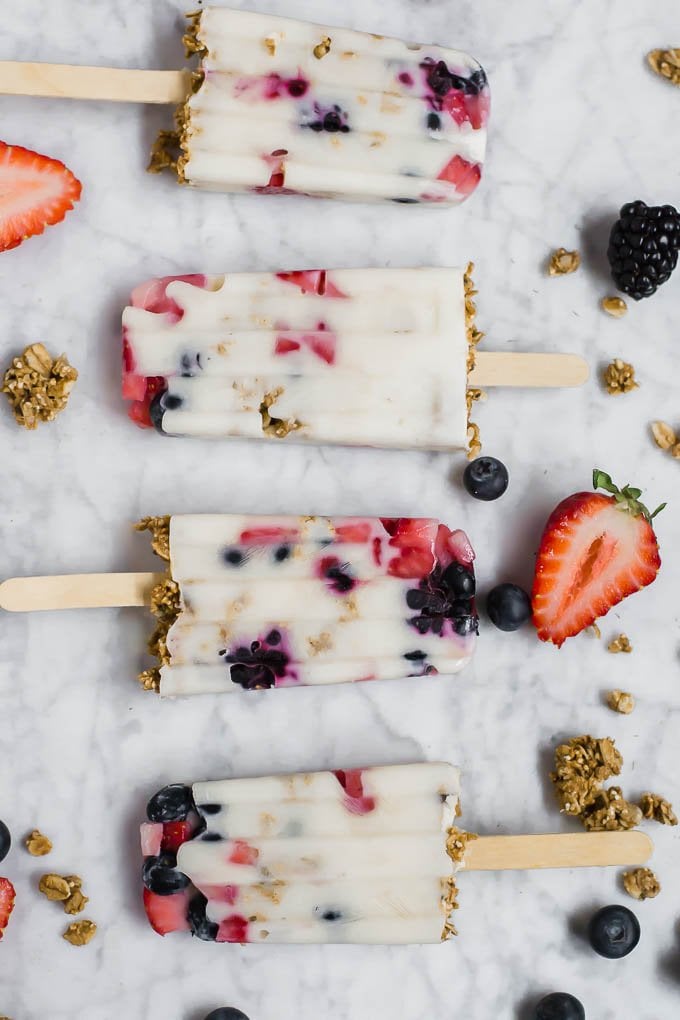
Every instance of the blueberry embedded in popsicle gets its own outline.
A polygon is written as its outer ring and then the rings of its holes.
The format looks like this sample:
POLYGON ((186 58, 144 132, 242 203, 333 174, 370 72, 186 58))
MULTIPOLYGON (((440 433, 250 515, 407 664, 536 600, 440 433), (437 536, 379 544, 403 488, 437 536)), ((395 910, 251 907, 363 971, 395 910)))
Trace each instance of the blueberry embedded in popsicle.
POLYGON ((444 571, 442 575, 442 583, 445 589, 455 596, 471 598, 475 595, 476 585, 475 578, 472 572, 459 563, 453 561, 444 571))
POLYGON ((218 924, 209 920, 206 915, 207 901, 206 897, 202 893, 197 892, 190 901, 187 914, 187 918, 193 935, 203 941, 216 941, 219 928, 218 924))
POLYGON ((156 793, 149 801, 147 805, 147 818, 152 822, 165 822, 186 820, 190 813, 196 811, 191 787, 181 784, 169 784, 156 793))
POLYGON ((176 868, 176 854, 166 853, 154 857, 146 857, 142 870, 142 877, 144 885, 149 891, 161 896, 173 895, 188 887, 189 883, 189 878, 176 868))

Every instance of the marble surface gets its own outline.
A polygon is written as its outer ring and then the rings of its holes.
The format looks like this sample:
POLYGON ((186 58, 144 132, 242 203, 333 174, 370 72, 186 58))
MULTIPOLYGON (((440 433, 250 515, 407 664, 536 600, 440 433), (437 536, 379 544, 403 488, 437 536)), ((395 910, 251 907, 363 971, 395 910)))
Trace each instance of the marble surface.
MULTIPOLYGON (((181 511, 335 512, 436 515, 468 531, 477 548, 480 588, 508 578, 528 585, 538 536, 549 509, 565 494, 588 485, 594 464, 645 488, 651 502, 671 501, 657 525, 665 566, 653 588, 627 601, 602 624, 603 641, 583 635, 560 651, 538 644, 531 631, 505 636, 484 624, 475 663, 460 677, 164 703, 138 689, 134 679, 148 621, 142 610, 6 616, 0 622, 0 812, 18 838, 36 825, 52 836, 56 850, 46 861, 32 860, 18 844, 0 870, 15 881, 19 902, 0 952, 0 1012, 16 1020, 159 1020, 168 1016, 198 1020, 218 1004, 236 1004, 254 1020, 445 1020, 452 1017, 530 1019, 536 999, 549 990, 569 990, 584 1000, 589 1020, 664 1020, 677 1015, 680 990, 678 830, 652 828, 663 895, 638 907, 644 936, 632 957, 614 964, 594 956, 580 935, 583 921, 596 906, 625 899, 617 870, 463 875, 458 939, 440 948, 218 947, 179 936, 162 941, 149 930, 141 909, 136 828, 149 794, 167 781, 255 774, 280 770, 446 758, 464 767, 464 823, 482 834, 575 829, 556 809, 546 783, 551 748, 560 737, 586 731, 616 737, 626 761, 622 784, 631 796, 651 788, 679 801, 677 760, 679 727, 677 559, 680 546, 680 467, 648 438, 655 416, 678 422, 674 394, 680 276, 619 322, 604 316, 597 301, 611 290, 602 265, 607 226, 622 201, 678 201, 680 94, 645 72, 642 54, 656 46, 677 43, 677 0, 638 5, 603 0, 347 1, 342 10, 330 0, 233 0, 239 5, 466 47, 487 66, 492 84, 493 115, 487 173, 478 194, 460 210, 348 207, 299 199, 233 198, 191 192, 144 173, 147 148, 166 110, 0 98, 2 138, 64 158, 84 182, 84 200, 64 225, 0 258, 0 351, 3 362, 32 340, 66 351, 82 372, 69 409, 57 423, 28 435, 0 407, 0 576, 145 568, 152 562, 143 538, 131 535, 129 522, 140 515, 181 511), (471 258, 477 263, 480 324, 488 333, 487 348, 581 352, 593 365, 593 380, 579 392, 496 392, 478 414, 488 450, 509 464, 512 485, 501 503, 478 505, 461 492, 461 462, 444 456, 169 440, 133 428, 119 399, 119 317, 130 288, 147 277, 166 273, 327 266, 459 264, 471 258), (60 939, 66 918, 34 890, 42 870, 82 873, 100 934, 88 948, 73 949, 60 939), (628 396, 607 397, 597 382, 597 368, 615 354, 636 363, 642 387, 628 396), (550 249, 560 245, 582 249, 586 267, 574 277, 550 281, 543 270, 550 249), (614 716, 602 703, 602 692, 613 685, 634 691, 639 704, 631 717, 614 716), (604 642, 623 629, 633 640, 632 656, 609 656, 604 642)), ((24 0, 5 4, 0 58, 178 67, 181 0, 24 0)))

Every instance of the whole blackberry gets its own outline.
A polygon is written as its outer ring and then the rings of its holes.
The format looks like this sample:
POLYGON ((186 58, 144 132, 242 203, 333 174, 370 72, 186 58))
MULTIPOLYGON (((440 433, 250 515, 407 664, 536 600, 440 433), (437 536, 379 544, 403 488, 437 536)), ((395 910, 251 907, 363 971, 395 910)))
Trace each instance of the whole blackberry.
POLYGON ((659 286, 668 280, 677 263, 680 244, 680 215, 674 207, 669 205, 650 207, 640 200, 622 206, 619 219, 612 228, 607 254, 614 280, 618 288, 637 301, 653 295, 659 286))

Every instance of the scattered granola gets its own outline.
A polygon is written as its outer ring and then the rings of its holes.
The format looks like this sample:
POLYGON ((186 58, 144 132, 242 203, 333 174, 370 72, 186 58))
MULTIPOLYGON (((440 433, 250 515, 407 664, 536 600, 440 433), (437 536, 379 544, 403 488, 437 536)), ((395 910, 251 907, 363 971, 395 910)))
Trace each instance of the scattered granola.
POLYGON ((56 874, 44 874, 39 881, 39 891, 51 901, 64 901, 68 899, 71 893, 71 889, 67 880, 56 874))
POLYGON ((74 946, 83 946, 89 943, 95 935, 97 930, 97 926, 94 922, 87 920, 71 923, 63 934, 64 939, 74 946))
POLYGON ((169 562, 170 558, 170 516, 159 516, 155 517, 146 517, 142 519, 134 525, 135 530, 140 532, 147 531, 151 532, 151 545, 154 552, 162 559, 169 562))
POLYGON ((461 864, 464 860, 467 844, 479 838, 477 834, 458 829, 454 826, 448 830, 446 846, 447 852, 452 861, 461 864))
POLYGON ((680 85, 680 49, 666 49, 668 50, 659 49, 651 51, 647 56, 648 63, 654 72, 670 81, 673 85, 680 85))
POLYGON ((615 654, 621 653, 628 654, 632 653, 633 647, 629 639, 625 634, 622 633, 617 637, 611 640, 607 647, 608 652, 615 654))
POLYGON ((71 366, 64 354, 54 360, 42 343, 36 343, 27 347, 21 356, 14 358, 3 379, 2 391, 8 396, 17 423, 30 430, 36 429, 40 422, 51 422, 66 406, 72 389, 78 377, 78 371, 71 366))
POLYGON ((76 915, 82 912, 89 901, 89 897, 85 896, 79 888, 74 888, 64 904, 64 912, 70 915, 76 915))
POLYGON ((574 816, 581 816, 600 789, 603 782, 612 776, 620 773, 623 759, 610 738, 597 739, 584 734, 558 746, 555 752, 555 771, 549 775, 555 787, 555 792, 561 811, 574 816))
POLYGON ((648 868, 637 868, 636 870, 624 872, 623 877, 623 884, 626 891, 629 895, 638 900, 643 900, 656 897, 659 893, 661 889, 659 881, 655 874, 648 868))
POLYGON ((662 824, 667 825, 674 826, 678 824, 678 820, 669 801, 654 793, 647 792, 643 794, 640 800, 640 807, 645 818, 649 820, 654 820, 662 824))
POLYGON ((65 913, 73 915, 82 912, 89 899, 81 892, 82 880, 79 876, 62 876, 55 874, 46 874, 41 877, 38 890, 50 900, 62 903, 65 913))
POLYGON ((319 44, 316 45, 313 49, 313 53, 316 59, 321 59, 330 52, 332 39, 328 36, 324 36, 319 44))
POLYGON ((34 856, 44 856, 50 853, 53 849, 53 845, 49 838, 45 836, 38 830, 33 830, 30 835, 26 838, 25 843, 27 849, 30 854, 34 856))
POLYGON ((642 820, 642 811, 637 805, 627 801, 623 796, 620 787, 611 787, 598 790, 588 802, 580 816, 585 829, 592 831, 611 831, 630 830, 639 825, 642 820))
POLYGON ((602 309, 610 316, 616 318, 621 318, 627 314, 628 308, 626 301, 622 298, 618 296, 610 296, 602 299, 601 304, 602 309))
POLYGON ((619 358, 615 358, 606 368, 603 373, 603 381, 607 391, 610 394, 617 394, 629 392, 640 386, 635 379, 635 371, 633 365, 625 362, 619 358))
POLYGON ((609 708, 621 714, 630 714, 633 710, 635 706, 635 702, 634 697, 630 693, 622 691, 617 688, 608 692, 606 697, 606 701, 609 708))
POLYGON ((673 428, 666 423, 661 421, 657 421, 652 423, 651 429, 656 445, 664 451, 669 451, 674 458, 680 458, 680 439, 673 428))
POLYGON ((581 260, 578 251, 568 251, 561 247, 552 253, 549 264, 549 276, 558 276, 570 274, 578 270, 581 260))

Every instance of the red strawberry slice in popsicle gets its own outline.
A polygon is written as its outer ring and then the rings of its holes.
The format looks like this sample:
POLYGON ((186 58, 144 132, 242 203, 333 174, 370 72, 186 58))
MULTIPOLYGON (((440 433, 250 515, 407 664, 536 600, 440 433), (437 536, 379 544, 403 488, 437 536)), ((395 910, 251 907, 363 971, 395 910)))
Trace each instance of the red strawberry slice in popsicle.
POLYGON ((337 541, 350 544, 362 544, 368 542, 371 537, 373 526, 370 521, 354 521, 339 525, 335 529, 337 541))
POLYGON ((259 857, 259 853, 258 849, 250 845, 246 841, 240 840, 235 840, 232 845, 228 859, 230 863, 249 866, 255 865, 259 857))
POLYGON ((192 827, 188 821, 173 821, 163 823, 163 828, 161 846, 163 852, 176 852, 182 844, 186 842, 191 838, 192 832, 192 827))
POLYGON ((163 936, 174 931, 189 931, 190 927, 187 917, 187 910, 189 902, 189 894, 187 889, 170 895, 158 895, 144 887, 143 894, 143 901, 145 910, 150 923, 155 932, 163 936))
POLYGON ((303 271, 284 272, 276 274, 280 280, 299 286, 303 293, 315 294, 328 297, 344 298, 348 296, 337 287, 330 278, 326 270, 309 270, 303 271))
POLYGON ((481 168, 479 164, 469 162, 456 154, 446 165, 439 174, 437 179, 451 183, 455 186, 457 193, 464 197, 469 196, 477 187, 481 179, 481 168))
POLYGON ((391 559, 388 566, 388 574, 402 578, 423 578, 431 572, 435 564, 434 547, 439 523, 429 519, 412 519, 404 518, 395 520, 385 519, 383 524, 391 536, 388 545, 401 551, 391 559))
POLYGON ((661 563, 652 521, 663 505, 651 515, 639 500, 641 490, 628 486, 618 489, 603 471, 593 472, 594 488, 603 488, 610 496, 595 492, 579 492, 562 501, 548 519, 542 538, 537 558, 532 596, 533 618, 540 639, 561 646, 567 638, 577 634, 592 624, 627 596, 650 584, 656 577, 661 563))
POLYGON ((239 542, 245 545, 269 545, 284 542, 296 541, 299 536, 298 530, 292 527, 274 526, 263 526, 244 530, 240 535, 239 542))
POLYGON ((15 891, 11 882, 5 878, 0 878, 0 940, 2 939, 15 903, 15 891))
POLYGON ((0 252, 15 248, 28 238, 43 233, 46 227, 61 222, 81 196, 82 185, 73 174, 62 162, 23 148, 0 142, 0 252))
POLYGON ((241 943, 246 943, 249 941, 248 934, 249 923, 247 919, 240 915, 231 915, 223 920, 220 924, 216 938, 216 942, 241 943))

